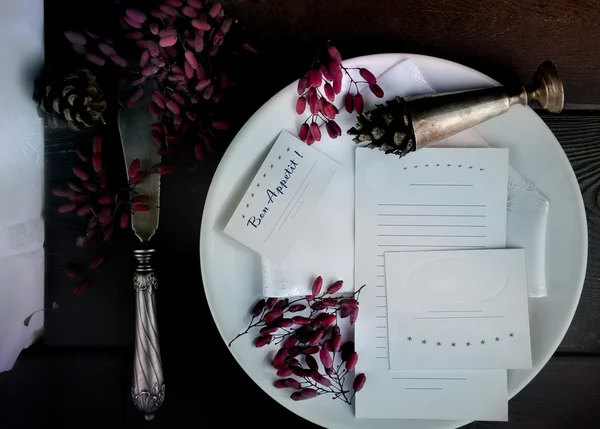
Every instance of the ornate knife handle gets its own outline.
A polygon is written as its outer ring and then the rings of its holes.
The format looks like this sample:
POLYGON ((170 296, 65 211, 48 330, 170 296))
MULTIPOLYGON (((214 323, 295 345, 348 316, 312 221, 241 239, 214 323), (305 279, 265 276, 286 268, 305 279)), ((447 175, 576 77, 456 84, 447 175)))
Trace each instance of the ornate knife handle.
POLYGON ((153 249, 135 250, 134 255, 137 261, 137 267, 134 274, 133 281, 136 297, 136 330, 133 381, 131 391, 134 404, 139 410, 143 412, 146 420, 153 420, 155 411, 163 404, 165 393, 165 388, 159 344, 155 303, 155 293, 158 283, 150 261, 155 252, 154 248, 153 249))

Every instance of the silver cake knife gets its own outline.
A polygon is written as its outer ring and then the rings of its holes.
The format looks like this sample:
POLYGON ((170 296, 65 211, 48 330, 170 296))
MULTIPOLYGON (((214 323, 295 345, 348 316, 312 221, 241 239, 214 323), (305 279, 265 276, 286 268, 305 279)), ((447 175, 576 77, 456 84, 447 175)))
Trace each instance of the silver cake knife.
MULTIPOLYGON (((140 248, 133 251, 137 264, 133 277, 133 283, 136 295, 136 315, 135 348, 131 394, 135 406, 144 413, 146 420, 153 420, 155 411, 164 403, 165 389, 159 343, 155 302, 155 294, 158 284, 151 262, 155 249, 151 248, 148 243, 155 233, 159 223, 160 181, 160 174, 150 174, 135 186, 135 191, 142 195, 148 195, 149 199, 147 203, 150 208, 147 212, 134 211, 132 215, 132 229, 141 242, 140 248)), ((118 121, 126 167, 127 170, 133 160, 139 159, 141 163, 140 171, 148 171, 161 162, 161 158, 151 138, 151 125, 155 122, 146 103, 139 103, 136 107, 120 109, 118 121)))

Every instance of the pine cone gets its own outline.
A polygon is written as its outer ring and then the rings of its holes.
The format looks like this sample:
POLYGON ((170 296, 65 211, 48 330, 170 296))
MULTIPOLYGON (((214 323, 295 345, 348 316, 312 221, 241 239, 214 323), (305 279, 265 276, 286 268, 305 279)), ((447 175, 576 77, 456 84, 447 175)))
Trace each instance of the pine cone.
POLYGON ((414 135, 408 113, 406 109, 406 101, 401 97, 397 97, 386 102, 386 105, 377 105, 375 109, 357 117, 358 121, 357 125, 348 130, 348 134, 357 136, 352 140, 357 144, 369 141, 368 148, 377 148, 383 151, 387 154, 391 153, 401 157, 410 152, 415 150, 414 135))
POLYGON ((35 81, 34 99, 38 104, 38 113, 40 117, 45 119, 49 127, 53 129, 67 126, 74 130, 81 130, 94 126, 96 122, 101 121, 105 123, 101 113, 106 109, 106 102, 102 99, 104 94, 96 81, 96 77, 86 69, 80 69, 68 73, 52 70, 47 72, 35 81))

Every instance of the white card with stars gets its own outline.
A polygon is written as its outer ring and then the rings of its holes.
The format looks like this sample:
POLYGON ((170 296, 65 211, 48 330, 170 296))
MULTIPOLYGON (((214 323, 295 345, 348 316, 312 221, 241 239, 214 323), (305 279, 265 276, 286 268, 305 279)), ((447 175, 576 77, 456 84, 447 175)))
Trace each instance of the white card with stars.
POLYGON ((282 131, 248 188, 225 228, 225 233, 258 253, 276 263, 280 263, 284 260, 297 237, 327 188, 337 169, 338 164, 298 139, 286 131, 282 131))
POLYGON ((385 252, 385 279, 388 302, 388 329, 390 370, 447 369, 530 369, 532 365, 531 356, 525 254, 524 249, 492 249, 484 250, 428 251, 420 252, 385 252))

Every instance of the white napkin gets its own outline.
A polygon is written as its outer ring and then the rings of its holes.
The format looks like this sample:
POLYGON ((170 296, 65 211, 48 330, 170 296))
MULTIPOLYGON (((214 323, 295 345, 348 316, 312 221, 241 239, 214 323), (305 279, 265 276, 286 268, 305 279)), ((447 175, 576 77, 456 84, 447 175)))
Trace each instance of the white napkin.
MULTIPOLYGON (((312 281, 316 275, 322 275, 326 283, 342 278, 345 283, 342 292, 354 290, 353 278, 354 270, 354 159, 355 145, 346 134, 333 141, 323 132, 323 140, 314 144, 315 148, 339 163, 340 167, 321 203, 290 252, 289 262, 280 266, 262 257, 263 296, 288 297, 309 294, 312 281)), ((530 298, 547 296, 545 281, 545 242, 548 201, 530 182, 513 169, 509 167, 507 230, 507 248, 525 248, 527 263, 528 289, 530 298)), ((378 82, 386 93, 384 100, 391 98, 392 94, 399 94, 406 97, 434 93, 434 89, 427 82, 415 64, 410 60, 404 60, 383 71, 372 70, 378 77, 378 82)), ((478 134, 471 129, 431 146, 490 147, 478 134)), ((344 111, 335 119, 344 131, 355 124, 355 114, 350 115, 344 111)), ((367 90, 362 92, 365 99, 365 111, 383 103, 367 90)))
POLYGON ((31 77, 42 61, 44 52, 43 35, 43 0, 5 0, 2 5, 0 17, 0 51, 3 55, 0 70, 0 130, 2 134, 0 141, 0 372, 11 369, 21 350, 31 344, 43 326, 43 314, 38 313, 27 328, 23 324, 24 319, 34 311, 43 307, 44 276, 44 256, 43 252, 44 226, 41 216, 43 180, 43 126, 36 112, 36 107, 32 99, 33 87, 31 77))

